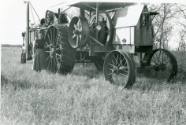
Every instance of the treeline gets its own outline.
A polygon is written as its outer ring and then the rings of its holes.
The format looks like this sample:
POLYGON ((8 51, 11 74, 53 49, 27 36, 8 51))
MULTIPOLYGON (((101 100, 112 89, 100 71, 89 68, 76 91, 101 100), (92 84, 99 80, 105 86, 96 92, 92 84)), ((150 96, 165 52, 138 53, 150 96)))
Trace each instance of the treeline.
POLYGON ((174 48, 179 51, 186 51, 186 5, 175 4, 171 3, 172 4, 164 3, 163 4, 153 5, 149 5, 150 10, 159 12, 160 13, 153 18, 154 32, 155 37, 154 38, 155 47, 159 48, 159 47, 163 48, 170 49, 170 42, 172 37, 176 37, 176 40, 172 42, 178 47, 174 48))
POLYGON ((1 47, 22 47, 22 45, 17 45, 5 44, 1 44, 1 47))

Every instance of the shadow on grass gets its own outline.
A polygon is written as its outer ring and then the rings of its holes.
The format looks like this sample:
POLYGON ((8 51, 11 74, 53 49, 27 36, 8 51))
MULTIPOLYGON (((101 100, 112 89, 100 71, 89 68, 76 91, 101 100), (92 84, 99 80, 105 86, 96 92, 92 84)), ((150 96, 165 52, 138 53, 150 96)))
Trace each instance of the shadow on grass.
POLYGON ((31 82, 25 79, 21 80, 11 80, 6 77, 2 74, 1 75, 1 88, 3 88, 9 85, 12 85, 14 88, 14 90, 21 89, 28 89, 32 87, 38 89, 42 88, 47 89, 51 89, 56 87, 52 85, 50 87, 49 85, 45 86, 41 84, 34 84, 31 82))
POLYGON ((75 66, 73 71, 72 74, 74 75, 81 76, 85 76, 91 79, 93 78, 97 78, 104 75, 103 74, 102 72, 97 70, 96 67, 92 64, 76 64, 76 66, 75 66))
MULTIPOLYGON (((162 79, 158 79, 151 71, 147 70, 143 71, 137 70, 136 81, 131 89, 138 90, 142 92, 151 91, 151 90, 156 91, 161 91, 167 89, 174 89, 181 88, 184 83, 186 83, 186 73, 181 72, 179 71, 177 75, 174 79, 169 82, 166 81, 168 80, 163 77, 160 78, 162 79)), ((85 64, 86 65, 79 64, 79 66, 76 65, 76 66, 72 74, 79 76, 85 76, 91 79, 93 78, 97 78, 101 77, 104 78, 104 77, 103 73, 97 70, 94 66, 95 65, 85 64)), ((117 87, 118 86, 117 85, 112 84, 112 85, 117 87)), ((122 88, 119 86, 118 87, 122 88)))
MULTIPOLYGON (((176 76, 175 80, 169 83, 163 80, 162 80, 155 78, 149 77, 149 72, 147 72, 143 73, 138 71, 137 74, 137 79, 132 88, 130 89, 135 89, 142 91, 148 91, 152 90, 156 91, 160 91, 170 86, 175 86, 186 83, 186 78, 185 80, 186 73, 184 72, 179 72, 177 78, 176 76)), ((78 80, 84 82, 83 84, 81 83, 80 85, 79 83, 77 84, 84 87, 82 88, 91 88, 89 87, 93 85, 92 84, 88 84, 89 82, 92 83, 92 80, 97 79, 100 81, 98 82, 104 82, 104 76, 102 72, 98 71, 94 65, 92 64, 76 64, 72 73, 70 73, 70 76, 67 76, 69 80, 78 80), (79 80, 79 75, 84 77, 80 77, 83 80, 79 80), (75 77, 77 76, 78 78, 75 77), (70 78, 73 77, 75 78, 70 78)), ((15 90, 18 89, 27 89, 32 88, 41 89, 39 88, 48 89, 52 89, 56 87, 56 85, 61 85, 59 84, 44 84, 36 80, 30 81, 26 79, 28 78, 22 79, 16 79, 12 80, 2 73, 1 76, 1 86, 3 87, 7 85, 8 84, 13 86, 15 90), (33 83, 36 82, 38 83, 33 83)), ((56 77, 54 79, 58 78, 58 76, 53 76, 53 75, 57 75, 55 74, 52 75, 52 77, 56 77)), ((47 75, 46 78, 47 76, 50 80, 50 76, 47 75)), ((112 84, 112 85, 117 87, 116 85, 112 84)), ((59 75, 59 76, 63 76, 64 75, 59 75)), ((45 73, 48 74, 50 73, 45 73)))
POLYGON ((132 88, 132 89, 136 90, 140 90, 138 91, 142 92, 159 91, 168 90, 166 89, 175 90, 183 90, 186 86, 186 80, 184 79, 180 79, 179 76, 180 78, 179 74, 180 76, 179 72, 178 74, 172 81, 168 82, 164 79, 159 79, 151 77, 148 77, 150 76, 142 73, 141 74, 137 76, 137 79, 132 88))

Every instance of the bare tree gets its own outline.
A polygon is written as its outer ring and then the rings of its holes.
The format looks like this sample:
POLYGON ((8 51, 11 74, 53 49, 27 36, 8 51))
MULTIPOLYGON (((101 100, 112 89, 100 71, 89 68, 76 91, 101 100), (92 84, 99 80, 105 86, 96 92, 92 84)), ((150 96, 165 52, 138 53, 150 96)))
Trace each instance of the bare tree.
POLYGON ((179 16, 183 17, 182 18, 181 22, 180 20, 179 23, 181 29, 179 35, 180 33, 180 39, 178 49, 178 51, 186 51, 186 6, 184 5, 179 5, 181 6, 177 6, 177 11, 179 12, 179 16))
POLYGON ((182 32, 180 32, 180 40, 178 48, 178 51, 186 51, 186 31, 182 30, 182 32))
POLYGON ((175 13, 177 13, 173 11, 175 8, 175 4, 169 4, 163 3, 165 4, 158 5, 154 5, 150 6, 150 8, 152 11, 156 11, 160 13, 153 19, 154 29, 154 35, 155 35, 154 39, 156 46, 157 47, 164 48, 168 48, 168 43, 172 29, 173 29, 173 25, 170 24, 171 21, 174 17, 175 19, 175 13))

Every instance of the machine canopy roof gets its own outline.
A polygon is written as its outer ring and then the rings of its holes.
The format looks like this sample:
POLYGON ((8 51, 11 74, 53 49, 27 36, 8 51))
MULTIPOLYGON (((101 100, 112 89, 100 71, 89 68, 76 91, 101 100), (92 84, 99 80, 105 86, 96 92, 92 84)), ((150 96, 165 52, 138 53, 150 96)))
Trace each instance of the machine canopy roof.
POLYGON ((106 2, 108 3, 104 2, 105 3, 101 2, 103 3, 99 2, 79 2, 81 3, 77 3, 70 5, 72 6, 80 8, 87 10, 96 10, 97 4, 99 6, 99 10, 103 11, 108 10, 117 9, 115 8, 120 8, 133 4, 131 3, 118 3, 106 2))
POLYGON ((114 21, 116 28, 119 27, 123 27, 136 26, 139 20, 143 10, 144 6, 144 4, 137 4, 123 1, 119 0, 111 1, 107 0, 93 1, 83 1, 79 0, 76 2, 71 2, 67 4, 70 6, 81 8, 86 10, 90 10, 95 11, 97 6, 99 6, 99 10, 103 11, 117 9, 114 21), (121 9, 118 9, 119 8, 121 9))
POLYGON ((137 4, 129 6, 128 6, 124 8, 120 9, 117 11, 114 19, 115 27, 117 28, 121 27, 125 27, 136 26, 137 25, 139 20, 140 20, 140 17, 143 11, 144 5, 142 4, 137 4))
POLYGON ((95 10, 98 4, 99 8, 99 10, 103 11, 105 10, 109 10, 117 8, 121 8, 132 4, 134 3, 123 1, 125 0, 114 0, 116 1, 110 0, 89 0, 91 1, 83 0, 72 0, 74 1, 66 2, 65 5, 68 6, 72 6, 80 8, 87 10, 95 10))
POLYGON ((99 8, 99 10, 104 11, 116 9, 116 14, 114 20, 113 18, 116 29, 118 27, 123 27, 136 26, 138 22, 143 11, 144 5, 145 4, 135 3, 127 2, 123 0, 98 0, 91 1, 83 0, 72 0, 74 1, 70 1, 63 4, 64 7, 65 5, 68 9, 69 6, 74 7, 76 7, 84 9, 90 11, 95 11, 98 4, 99 8))

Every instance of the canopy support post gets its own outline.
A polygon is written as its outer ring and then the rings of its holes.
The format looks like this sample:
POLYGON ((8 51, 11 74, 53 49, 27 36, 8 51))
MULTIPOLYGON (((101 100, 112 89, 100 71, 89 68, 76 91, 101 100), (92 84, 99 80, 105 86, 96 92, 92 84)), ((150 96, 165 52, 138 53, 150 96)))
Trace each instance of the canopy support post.
POLYGON ((29 54, 28 56, 29 52, 28 53, 29 49, 28 51, 29 41, 29 1, 26 1, 27 6, 26 10, 27 8, 26 13, 26 44, 25 42, 26 48, 26 57, 28 61, 29 58, 29 54))
POLYGON ((96 24, 98 24, 98 20, 99 16, 98 18, 99 14, 99 3, 96 3, 96 24))

